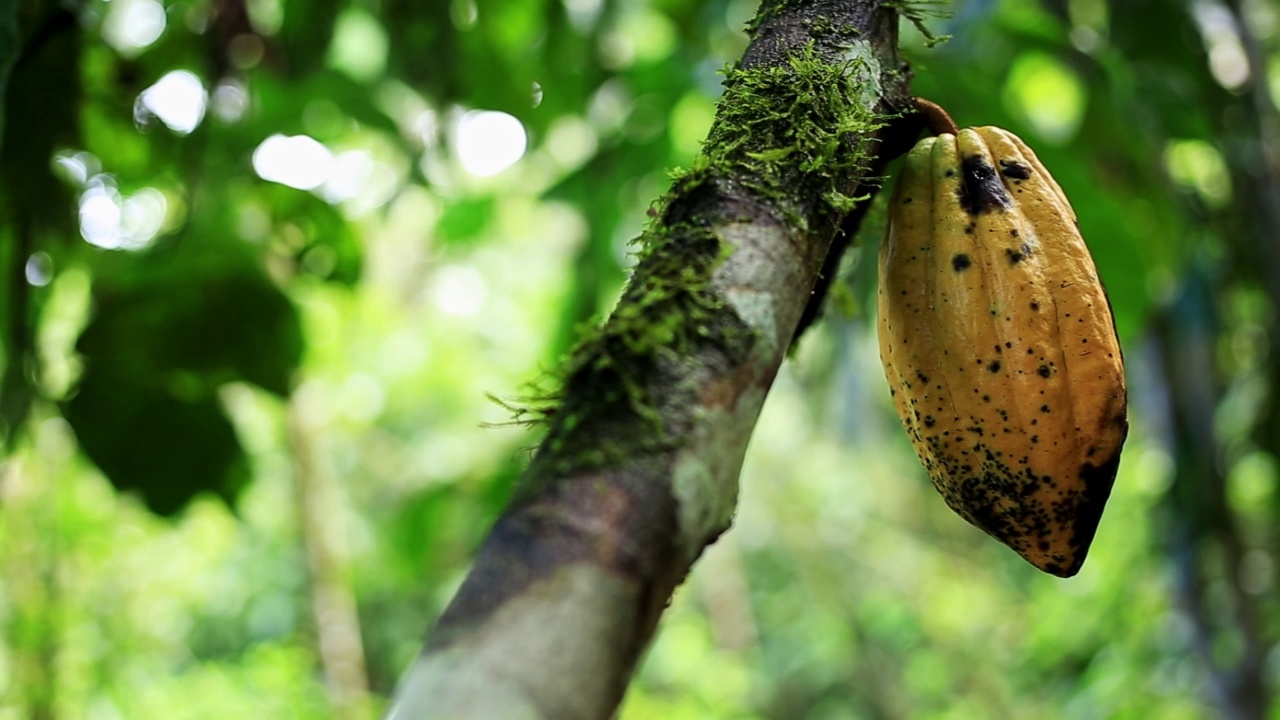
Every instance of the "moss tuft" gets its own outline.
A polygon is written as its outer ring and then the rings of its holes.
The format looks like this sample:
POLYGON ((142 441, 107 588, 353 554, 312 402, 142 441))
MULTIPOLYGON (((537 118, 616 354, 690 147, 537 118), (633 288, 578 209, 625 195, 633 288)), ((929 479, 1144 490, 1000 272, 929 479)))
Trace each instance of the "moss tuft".
POLYGON ((870 138, 888 119, 875 113, 864 100, 868 84, 876 82, 877 69, 869 66, 870 56, 854 52, 833 60, 819 56, 812 43, 789 57, 786 65, 730 69, 726 74, 726 91, 700 163, 708 171, 746 179, 753 189, 783 200, 794 198, 797 186, 820 199, 836 214, 845 214, 857 200, 843 191, 847 178, 864 175, 874 154, 870 138))
POLYGON ((784 65, 729 68, 715 123, 693 167, 673 173, 672 189, 657 203, 650 225, 636 241, 638 261, 634 274, 607 323, 586 332, 562 365, 558 392, 536 392, 527 406, 513 405, 516 421, 554 419, 541 456, 557 464, 557 470, 600 466, 640 448, 668 447, 678 439, 680 428, 671 426, 668 403, 696 404, 695 388, 655 387, 654 378, 682 376, 666 371, 708 348, 734 359, 749 351, 755 334, 731 309, 711 283, 715 270, 733 250, 716 233, 717 224, 753 218, 703 218, 689 212, 706 185, 747 188, 777 208, 793 226, 804 230, 806 219, 823 216, 833 224, 860 200, 849 193, 854 181, 865 179, 875 153, 872 135, 890 119, 872 110, 879 93, 879 69, 866 43, 851 42, 834 57, 821 55, 812 44, 791 54, 784 65), (588 421, 593 427, 589 433, 579 432, 588 421))

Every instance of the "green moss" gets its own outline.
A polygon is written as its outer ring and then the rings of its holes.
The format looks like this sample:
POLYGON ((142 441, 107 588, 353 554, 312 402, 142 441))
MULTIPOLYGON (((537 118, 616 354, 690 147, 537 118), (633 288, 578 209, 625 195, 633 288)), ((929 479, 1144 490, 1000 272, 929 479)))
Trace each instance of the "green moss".
POLYGON ((887 121, 869 109, 867 86, 876 84, 879 72, 870 54, 856 51, 865 45, 851 46, 844 56, 834 60, 819 56, 812 43, 790 57, 785 66, 736 68, 727 72, 725 95, 698 169, 748 179, 748 184, 766 195, 784 200, 784 210, 792 210, 797 221, 806 216, 793 207, 797 187, 820 198, 831 212, 843 215, 858 200, 842 192, 843 183, 850 177, 864 175, 873 153, 870 136, 887 121))
POLYGON ((702 350, 715 349, 737 362, 749 350, 755 334, 729 307, 712 285, 714 269, 733 251, 716 233, 717 224, 753 218, 699 218, 697 223, 685 220, 685 204, 713 179, 747 187, 769 199, 797 227, 803 229, 806 218, 826 214, 832 223, 851 208, 856 199, 844 192, 852 178, 864 177, 873 154, 870 136, 888 120, 869 109, 879 93, 877 67, 865 43, 853 43, 838 58, 821 57, 812 44, 793 54, 783 66, 730 69, 726 74, 726 87, 713 128, 694 167, 674 173, 673 189, 655 206, 654 220, 639 239, 637 270, 608 322, 587 332, 569 355, 559 375, 562 389, 551 394, 537 393, 526 406, 515 408, 517 421, 556 419, 544 445, 559 470, 603 465, 639 448, 670 447, 679 437, 666 423, 663 405, 669 401, 697 403, 696 388, 654 387, 645 384, 702 350), (580 432, 588 419, 592 430, 580 432))
POLYGON ((568 376, 603 373, 616 375, 627 395, 628 404, 638 415, 657 422, 656 404, 633 381, 630 370, 662 356, 669 360, 677 360, 691 353, 699 342, 711 341, 722 346, 734 345, 733 339, 741 339, 741 328, 727 332, 723 327, 725 302, 711 287, 712 272, 727 255, 727 250, 709 228, 685 224, 663 228, 656 224, 637 240, 639 245, 637 274, 606 324, 583 338, 569 357, 568 376))
MULTIPOLYGON (((551 473, 538 473, 544 477, 575 469, 602 466, 642 449, 656 450, 672 446, 678 436, 666 423, 663 404, 677 397, 696 403, 688 388, 668 387, 654 388, 648 385, 663 367, 675 366, 709 346, 733 357, 749 351, 753 332, 728 309, 723 298, 711 288, 711 275, 730 251, 709 227, 685 223, 666 224, 659 219, 634 243, 639 245, 637 270, 606 324, 588 330, 570 352, 558 375, 560 388, 552 393, 539 392, 517 404, 503 404, 515 413, 515 422, 524 423, 553 420, 541 459, 555 463, 551 473)), ((679 180, 661 205, 677 199, 685 183, 679 180)))

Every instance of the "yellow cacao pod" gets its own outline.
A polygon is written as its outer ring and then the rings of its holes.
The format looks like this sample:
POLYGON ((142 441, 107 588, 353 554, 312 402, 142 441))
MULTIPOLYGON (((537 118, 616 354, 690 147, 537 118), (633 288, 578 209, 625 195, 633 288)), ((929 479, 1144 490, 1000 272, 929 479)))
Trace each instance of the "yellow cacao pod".
POLYGON ((1028 146, 1016 136, 997 127, 977 127, 922 139, 909 153, 891 201, 888 230, 879 255, 878 330, 881 357, 897 411, 919 457, 939 493, 956 513, 1007 545, 1040 570, 1066 578, 1077 573, 1084 561, 1114 481, 1128 425, 1122 356, 1108 300, 1065 194, 1028 146))

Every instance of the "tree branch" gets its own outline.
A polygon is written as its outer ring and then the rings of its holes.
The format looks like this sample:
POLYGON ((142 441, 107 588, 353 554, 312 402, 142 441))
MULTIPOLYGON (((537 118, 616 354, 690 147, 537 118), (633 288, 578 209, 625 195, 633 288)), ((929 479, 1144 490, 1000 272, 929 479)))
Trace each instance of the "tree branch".
POLYGON ((428 638, 425 649, 402 682, 389 716, 395 720, 424 718, 599 719, 612 715, 671 595, 702 550, 729 527, 736 502, 738 473, 762 403, 809 303, 842 221, 874 192, 887 153, 900 150, 891 120, 909 97, 896 54, 897 16, 879 0, 776 1, 763 3, 745 58, 728 75, 715 122, 697 164, 678 177, 641 239, 640 261, 612 317, 573 351, 549 429, 511 504, 494 526, 463 585, 428 638))

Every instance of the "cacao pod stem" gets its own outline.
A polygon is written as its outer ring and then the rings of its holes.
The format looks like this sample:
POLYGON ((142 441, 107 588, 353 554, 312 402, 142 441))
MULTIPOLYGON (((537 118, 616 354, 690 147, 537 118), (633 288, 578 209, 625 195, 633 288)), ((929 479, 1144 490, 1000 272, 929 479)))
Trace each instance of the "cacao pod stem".
POLYGON ((913 100, 916 111, 924 116, 930 132, 933 135, 949 134, 958 136, 958 127, 942 107, 928 100, 916 96, 913 100))

